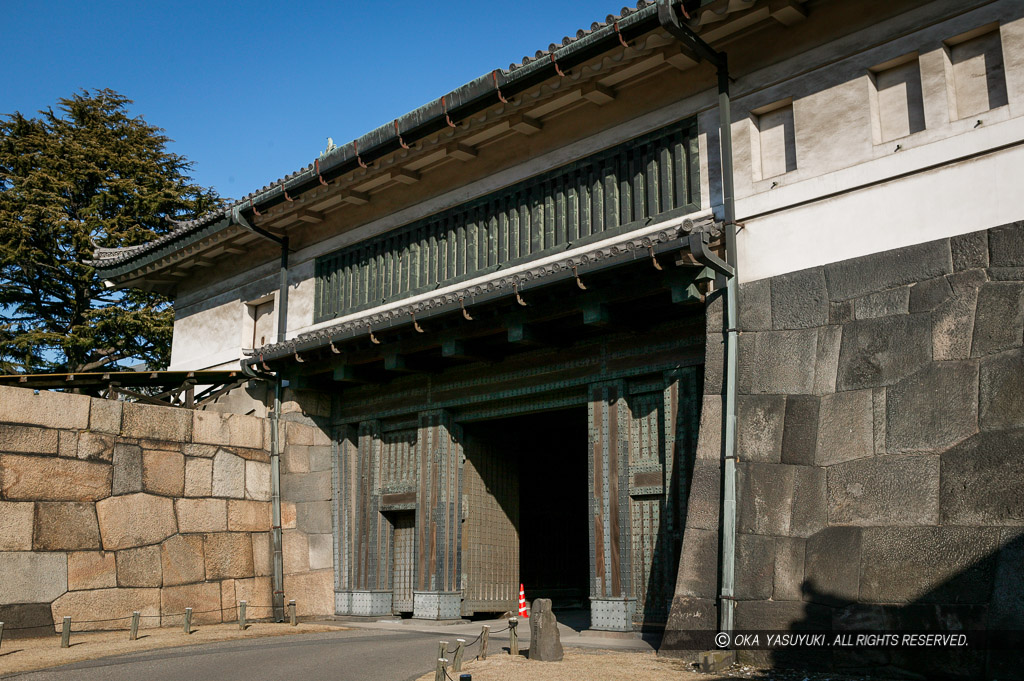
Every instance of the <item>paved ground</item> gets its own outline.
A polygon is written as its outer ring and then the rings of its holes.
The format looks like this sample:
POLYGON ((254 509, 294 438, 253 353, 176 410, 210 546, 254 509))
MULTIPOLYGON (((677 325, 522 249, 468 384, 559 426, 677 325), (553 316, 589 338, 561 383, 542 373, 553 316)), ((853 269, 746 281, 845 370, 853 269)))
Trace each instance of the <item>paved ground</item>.
POLYGON ((216 643, 188 647, 157 650, 88 661, 42 671, 3 677, 20 681, 204 681, 280 681, 284 679, 330 679, 334 681, 404 681, 418 677, 433 667, 432 660, 436 654, 438 636, 419 632, 353 630, 327 633, 216 643))

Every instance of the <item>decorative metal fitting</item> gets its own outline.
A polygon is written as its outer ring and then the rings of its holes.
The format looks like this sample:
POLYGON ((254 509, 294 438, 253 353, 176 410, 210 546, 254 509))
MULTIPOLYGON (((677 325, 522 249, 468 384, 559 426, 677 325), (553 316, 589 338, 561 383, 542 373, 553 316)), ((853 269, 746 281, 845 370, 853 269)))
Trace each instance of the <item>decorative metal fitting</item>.
POLYGON ((648 249, 653 265, 656 270, 661 271, 663 268, 658 261, 654 253, 653 245, 649 245, 648 249))
POLYGON ((508 103, 508 101, 503 95, 498 85, 497 78, 497 69, 492 72, 492 78, 499 100, 503 103, 508 103))
POLYGON ((619 27, 618 22, 614 22, 614 29, 622 46, 625 48, 631 47, 624 39, 620 31, 619 27))
POLYGON ((441 101, 442 106, 445 116, 446 121, 448 126, 452 128, 457 128, 457 124, 452 121, 448 113, 446 102, 446 96, 442 96, 441 101))
POLYGON ((460 306, 462 310, 462 313, 465 319, 472 321, 473 317, 469 314, 465 307, 464 302, 464 297, 460 296, 459 298, 460 306))
POLYGON ((341 351, 336 348, 332 340, 329 345, 331 350, 333 354, 341 354, 341 351))
POLYGON ((322 177, 320 169, 319 159, 315 159, 315 168, 320 184, 324 186, 328 186, 328 184, 322 177))
POLYGON ((250 202, 251 206, 254 216, 261 216, 262 214, 256 209, 256 205, 254 201, 254 199, 250 199, 250 202))
POLYGON ((358 149, 358 145, 357 141, 353 140, 353 145, 356 156, 357 163, 361 168, 366 169, 368 168, 368 165, 362 160, 358 149))
POLYGON ((293 198, 288 195, 285 185, 282 181, 281 187, 283 194, 284 198, 289 202, 293 202, 294 200, 293 198))
POLYGON ((556 72, 560 77, 564 77, 565 73, 562 70, 558 64, 553 52, 549 52, 549 56, 551 61, 555 68, 556 72))
POLYGON ((397 119, 394 122, 394 126, 397 137, 401 147, 406 150, 411 149, 409 145, 405 143, 399 130, 397 119))

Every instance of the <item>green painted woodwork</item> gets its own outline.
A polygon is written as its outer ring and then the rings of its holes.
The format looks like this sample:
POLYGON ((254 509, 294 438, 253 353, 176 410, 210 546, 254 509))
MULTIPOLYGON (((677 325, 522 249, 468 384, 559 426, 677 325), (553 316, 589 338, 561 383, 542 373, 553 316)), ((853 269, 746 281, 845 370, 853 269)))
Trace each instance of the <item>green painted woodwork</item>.
POLYGON ((697 131, 695 119, 687 119, 405 226, 316 259, 316 291, 314 321, 321 322, 440 287, 644 226, 654 217, 664 218, 698 209, 699 200, 697 131))

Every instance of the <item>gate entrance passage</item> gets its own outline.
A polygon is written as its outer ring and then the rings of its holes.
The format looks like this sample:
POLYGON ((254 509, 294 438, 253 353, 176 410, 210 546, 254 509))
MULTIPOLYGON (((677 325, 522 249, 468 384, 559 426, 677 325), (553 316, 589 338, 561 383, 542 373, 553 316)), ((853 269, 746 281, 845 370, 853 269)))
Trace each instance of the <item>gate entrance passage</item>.
MULTIPOLYGON (((509 528, 514 532, 506 549, 518 561, 518 575, 513 578, 513 600, 518 601, 518 584, 524 584, 528 602, 538 597, 551 598, 555 607, 585 607, 589 594, 589 565, 587 473, 587 411, 580 407, 470 424, 464 427, 468 464, 483 465, 484 459, 499 456, 507 461, 499 467, 508 476, 514 476, 515 482, 488 479, 488 490, 503 488, 509 528)), ((491 461, 488 470, 496 468, 491 461)))

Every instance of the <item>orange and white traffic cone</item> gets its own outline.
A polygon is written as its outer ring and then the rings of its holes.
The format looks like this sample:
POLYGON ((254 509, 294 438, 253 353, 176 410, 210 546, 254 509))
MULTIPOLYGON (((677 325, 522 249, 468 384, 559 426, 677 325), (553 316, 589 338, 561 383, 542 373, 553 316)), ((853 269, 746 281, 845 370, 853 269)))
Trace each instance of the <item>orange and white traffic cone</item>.
POLYGON ((528 618, 529 616, 527 612, 524 589, 522 582, 520 586, 519 605, 519 615, 524 618, 528 618))

